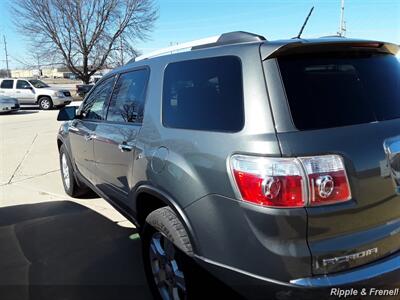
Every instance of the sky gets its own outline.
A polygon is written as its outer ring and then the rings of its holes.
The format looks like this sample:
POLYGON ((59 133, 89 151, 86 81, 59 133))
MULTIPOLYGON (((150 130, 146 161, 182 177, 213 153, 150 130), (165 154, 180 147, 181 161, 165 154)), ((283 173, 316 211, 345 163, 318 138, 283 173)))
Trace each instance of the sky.
MULTIPOLYGON (((340 19, 340 0, 154 0, 156 5, 159 9, 159 16, 149 40, 145 41, 139 41, 134 46, 143 53, 170 46, 169 45, 221 34, 225 32, 241 30, 261 34, 270 40, 291 38, 297 35, 311 7, 315 6, 314 11, 303 33, 303 38, 312 38, 334 34, 338 31, 340 19)), ((345 18, 347 31, 345 36, 353 38, 375 39, 400 44, 400 0, 345 0, 345 18)), ((10 8, 13 0, 0 0, 0 68, 5 68, 5 59, 3 38, 5 34, 10 58, 10 68, 22 67, 20 61, 26 61, 29 54, 28 40, 18 33, 12 19, 10 8)))

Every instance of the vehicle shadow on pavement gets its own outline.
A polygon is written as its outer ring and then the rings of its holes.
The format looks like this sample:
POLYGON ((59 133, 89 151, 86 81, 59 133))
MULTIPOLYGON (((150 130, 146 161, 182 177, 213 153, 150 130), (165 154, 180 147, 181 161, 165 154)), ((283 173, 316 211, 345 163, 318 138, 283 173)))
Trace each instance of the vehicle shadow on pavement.
POLYGON ((134 229, 121 227, 94 211, 86 207, 70 201, 57 201, 53 202, 15 206, 0 208, 0 300, 21 300, 94 299, 98 300, 105 299, 109 300, 116 299, 152 299, 145 280, 141 256, 141 246, 139 238, 134 229))
POLYGON ((37 105, 35 106, 21 106, 19 112, 27 113, 32 112, 39 112, 40 110, 38 106, 37 105))
POLYGON ((32 114, 40 112, 37 110, 28 110, 26 111, 21 109, 21 110, 13 112, 12 112, 1 114, 2 116, 6 116, 21 115, 32 114))

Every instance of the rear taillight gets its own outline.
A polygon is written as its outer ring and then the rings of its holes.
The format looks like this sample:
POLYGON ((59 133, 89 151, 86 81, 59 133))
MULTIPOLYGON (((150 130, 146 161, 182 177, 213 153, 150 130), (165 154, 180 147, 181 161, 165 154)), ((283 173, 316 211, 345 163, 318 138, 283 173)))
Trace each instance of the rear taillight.
POLYGON ((273 158, 242 155, 233 155, 231 159, 231 167, 236 184, 243 200, 264 206, 277 207, 302 207, 308 205, 318 205, 334 203, 349 200, 351 196, 347 177, 343 162, 340 156, 333 155, 298 158, 273 158))
POLYGON ((232 169, 239 190, 243 200, 266 206, 289 207, 300 207, 304 206, 306 187, 301 165, 297 159, 287 158, 275 158, 257 157, 241 155, 233 155, 231 161, 232 169))
POLYGON ((351 196, 350 189, 346 172, 342 158, 336 155, 325 155, 327 156, 308 157, 300 158, 308 177, 310 196, 310 205, 317 205, 333 203, 350 200, 351 196))

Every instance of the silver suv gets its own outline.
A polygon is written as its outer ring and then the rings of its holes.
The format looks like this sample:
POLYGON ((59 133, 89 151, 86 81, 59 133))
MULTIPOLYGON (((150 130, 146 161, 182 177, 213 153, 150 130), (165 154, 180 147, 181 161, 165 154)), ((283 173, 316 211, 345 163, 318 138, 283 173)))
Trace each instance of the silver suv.
POLYGON ((59 120, 67 120, 61 127, 57 138, 64 189, 69 195, 78 196, 90 187, 128 217, 140 230, 145 268, 149 284, 157 299, 222 298, 205 281, 211 274, 247 298, 266 299, 337 299, 340 288, 351 287, 361 292, 362 288, 400 287, 400 65, 395 55, 400 49, 395 44, 341 38, 299 39, 267 41, 262 36, 241 32, 235 32, 186 45, 190 51, 170 54, 174 48, 144 56, 104 76, 89 93, 79 109, 70 107, 60 111, 59 120), (197 276, 194 266, 201 266, 208 276, 197 276))
POLYGON ((28 104, 38 104, 41 109, 46 110, 50 109, 56 106, 62 107, 71 103, 73 99, 72 99, 70 91, 61 89, 53 88, 41 81, 36 79, 19 79, 4 79, 0 80, 0 95, 18 99, 19 103, 23 105, 28 104))

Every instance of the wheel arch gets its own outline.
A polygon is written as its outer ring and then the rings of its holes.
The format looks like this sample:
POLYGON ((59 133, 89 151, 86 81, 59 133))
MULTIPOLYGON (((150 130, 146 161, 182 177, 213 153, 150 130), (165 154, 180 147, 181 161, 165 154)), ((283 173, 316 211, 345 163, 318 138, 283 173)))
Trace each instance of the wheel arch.
POLYGON ((59 152, 61 147, 64 143, 64 141, 59 137, 57 137, 57 144, 58 150, 59 152))
POLYGON ((194 254, 200 255, 199 245, 197 241, 196 236, 192 227, 184 211, 177 203, 172 197, 165 192, 158 189, 150 185, 142 185, 136 189, 134 202, 136 219, 139 226, 143 227, 147 216, 153 211, 164 206, 169 206, 174 212, 184 227, 187 233, 191 243, 193 250, 194 254))
POLYGON ((36 96, 36 103, 38 104, 40 99, 43 97, 47 97, 48 98, 53 102, 53 100, 51 96, 49 95, 44 94, 40 94, 36 96))
POLYGON ((71 155, 70 146, 68 142, 68 140, 64 135, 64 137, 60 134, 58 134, 57 139, 57 143, 58 151, 60 154, 60 149, 63 144, 66 148, 67 154, 71 162, 74 173, 74 177, 78 184, 79 185, 80 180, 78 180, 78 172, 79 172, 76 165, 74 157, 71 155))
POLYGON ((58 133, 57 138, 57 146, 59 151, 62 145, 64 145, 67 149, 67 151, 71 151, 70 150, 67 137, 62 134, 63 133, 58 133))

